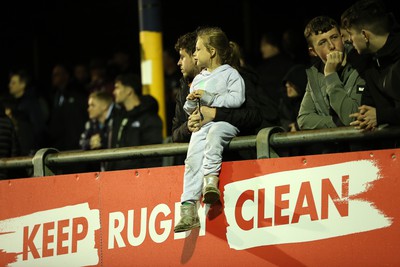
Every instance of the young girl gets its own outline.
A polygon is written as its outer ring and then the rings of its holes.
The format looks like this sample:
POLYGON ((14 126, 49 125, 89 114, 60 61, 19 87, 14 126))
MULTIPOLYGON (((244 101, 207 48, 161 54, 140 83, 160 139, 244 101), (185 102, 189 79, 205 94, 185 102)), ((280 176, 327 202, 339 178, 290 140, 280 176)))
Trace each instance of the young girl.
MULTIPOLYGON (((196 49, 194 56, 196 63, 202 70, 194 79, 190 88, 190 92, 184 105, 184 110, 189 114, 195 111, 199 112, 200 105, 216 107, 239 108, 245 100, 245 91, 244 82, 238 71, 234 68, 239 66, 240 58, 234 43, 229 41, 224 32, 218 27, 199 29, 197 35, 196 49)), ((226 122, 210 122, 204 125, 197 131, 192 133, 185 163, 183 191, 181 198, 181 218, 173 231, 178 232, 187 231, 200 226, 199 218, 197 212, 197 203, 203 193, 203 203, 212 204, 219 200, 220 194, 218 187, 219 177, 222 161, 222 153, 226 145, 240 132, 236 127, 226 122)))

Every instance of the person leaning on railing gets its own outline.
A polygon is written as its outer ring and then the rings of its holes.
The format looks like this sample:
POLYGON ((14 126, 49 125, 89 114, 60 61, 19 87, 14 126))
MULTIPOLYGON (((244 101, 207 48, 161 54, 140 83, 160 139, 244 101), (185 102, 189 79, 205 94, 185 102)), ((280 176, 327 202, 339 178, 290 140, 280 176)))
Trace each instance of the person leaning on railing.
MULTIPOLYGON (((353 45, 359 54, 372 56, 366 68, 365 76, 366 84, 358 111, 349 116, 356 119, 356 120, 350 124, 360 129, 369 130, 373 130, 382 125, 400 125, 400 28, 395 18, 392 13, 388 11, 382 2, 374 0, 362 0, 355 3, 344 12, 341 17, 342 28, 345 28, 353 45)), ((378 145, 378 148, 393 147, 399 147, 400 138, 396 140, 386 140, 378 145)))
MULTIPOLYGON (((361 61, 362 59, 352 47, 345 47, 338 23, 332 18, 325 16, 317 16, 309 21, 305 28, 304 35, 307 41, 310 54, 315 57, 315 62, 311 67, 306 70, 308 80, 305 93, 298 113, 297 122, 301 130, 311 130, 327 128, 334 128, 342 126, 349 126, 353 119, 348 116, 355 112, 360 104, 361 96, 360 88, 365 87, 365 81, 361 78, 359 65, 363 65, 361 61)), ((349 151, 350 147, 346 144, 338 144, 334 142, 330 144, 318 145, 308 148, 307 154, 332 153, 349 151)))

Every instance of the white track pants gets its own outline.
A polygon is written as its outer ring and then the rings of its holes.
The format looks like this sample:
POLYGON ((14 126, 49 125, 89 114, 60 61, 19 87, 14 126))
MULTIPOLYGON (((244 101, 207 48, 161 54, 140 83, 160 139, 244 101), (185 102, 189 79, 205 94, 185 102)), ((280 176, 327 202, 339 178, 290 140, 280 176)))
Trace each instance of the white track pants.
POLYGON ((183 193, 181 196, 181 202, 189 200, 199 200, 201 196, 203 184, 203 177, 209 175, 219 176, 221 168, 223 150, 229 143, 240 131, 234 126, 226 122, 210 122, 203 126, 199 131, 192 134, 189 145, 185 162, 185 167, 183 189, 183 193))

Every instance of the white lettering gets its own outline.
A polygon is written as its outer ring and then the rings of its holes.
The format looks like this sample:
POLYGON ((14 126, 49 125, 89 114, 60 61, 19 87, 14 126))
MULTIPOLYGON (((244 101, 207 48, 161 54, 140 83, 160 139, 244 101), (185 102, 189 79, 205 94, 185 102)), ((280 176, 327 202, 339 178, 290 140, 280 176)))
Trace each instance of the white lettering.
POLYGON ((161 220, 160 223, 160 228, 163 230, 161 234, 158 234, 156 228, 156 220, 158 215, 162 213, 165 216, 169 215, 172 212, 166 204, 158 204, 153 210, 150 216, 149 221, 149 233, 152 240, 157 243, 161 243, 165 241, 168 237, 171 231, 172 221, 170 220, 161 220))
POLYGON ((120 247, 124 247, 126 246, 121 235, 122 230, 123 231, 125 224, 125 218, 123 213, 121 212, 113 212, 109 214, 109 221, 108 248, 113 250, 114 246, 114 241, 116 241, 119 248, 120 247))
POLYGON ((371 203, 356 196, 371 189, 370 184, 380 178, 378 166, 373 160, 361 160, 313 168, 274 173, 232 183, 225 186, 225 213, 228 225, 227 232, 227 239, 231 248, 244 249, 260 246, 302 242, 317 240, 378 229, 390 226, 393 221, 371 203))
POLYGON ((79 205, 68 206, 50 210, 42 211, 19 217, 0 221, 0 228, 2 233, 0 236, 0 250, 6 253, 14 253, 16 255, 16 261, 7 265, 8 267, 50 266, 59 266, 63 262, 73 262, 77 266, 88 266, 97 265, 99 260, 97 247, 95 249, 95 231, 100 228, 99 210, 90 210, 88 203, 78 204, 79 205))
POLYGON ((129 210, 128 213, 128 227, 127 231, 128 231, 127 235, 129 244, 132 246, 138 246, 144 242, 146 235, 147 208, 143 208, 142 207, 141 212, 140 228, 138 237, 135 237, 134 234, 135 227, 134 226, 134 210, 129 210))

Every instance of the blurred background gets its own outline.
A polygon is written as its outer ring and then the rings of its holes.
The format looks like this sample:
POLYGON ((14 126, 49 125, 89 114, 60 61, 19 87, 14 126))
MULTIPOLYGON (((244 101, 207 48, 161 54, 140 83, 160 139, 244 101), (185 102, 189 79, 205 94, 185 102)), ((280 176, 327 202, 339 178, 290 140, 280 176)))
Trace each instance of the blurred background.
MULTIPOLYGON (((89 62, 94 58, 110 59, 115 51, 123 51, 131 54, 131 64, 136 71, 140 72, 139 43, 139 14, 137 0, 39 0, 35 1, 7 1, 1 5, 1 46, 0 93, 7 91, 8 77, 10 70, 22 67, 30 71, 39 87, 47 87, 50 82, 52 66, 57 62, 64 62, 71 65, 89 62)), ((260 58, 259 45, 259 35, 265 28, 284 31, 290 29, 300 36, 299 44, 292 44, 304 50, 302 33, 305 23, 311 18, 317 15, 327 15, 339 19, 341 12, 355 1, 336 0, 332 1, 277 1, 227 0, 203 1, 161 0, 162 10, 161 18, 163 42, 164 48, 172 48, 179 36, 200 26, 220 26, 227 34, 230 39, 238 42, 242 46, 247 62, 256 64, 260 58)))

